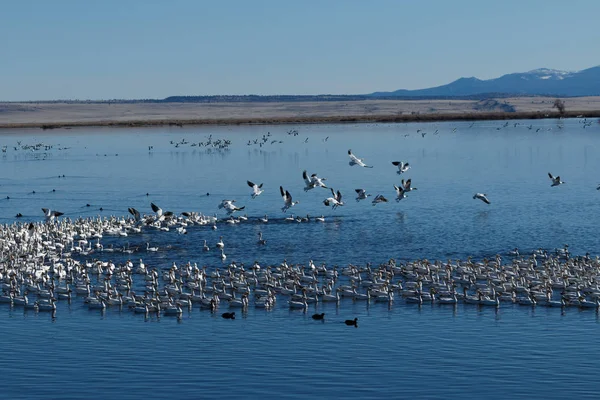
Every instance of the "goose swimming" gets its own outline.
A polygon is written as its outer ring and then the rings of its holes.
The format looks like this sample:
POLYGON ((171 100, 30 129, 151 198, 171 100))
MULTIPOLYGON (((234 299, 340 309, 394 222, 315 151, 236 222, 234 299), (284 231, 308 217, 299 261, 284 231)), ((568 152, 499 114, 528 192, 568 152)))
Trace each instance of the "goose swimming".
POLYGON ((397 175, 409 171, 407 170, 411 168, 408 162, 405 163, 401 161, 393 161, 392 163, 393 165, 398 167, 397 175))
POLYGON ((292 197, 288 190, 284 191, 283 187, 281 185, 280 187, 280 192, 284 201, 284 206, 282 207, 282 211, 285 212, 290 208, 299 203, 299 201, 292 201, 292 197))
POLYGON ((554 177, 551 173, 548 173, 549 178, 553 181, 552 182, 551 187, 557 186, 563 184, 567 182, 561 181, 560 176, 558 176, 554 177))
POLYGON ((252 188, 253 192, 251 196, 253 199, 260 195, 264 190, 262 190, 263 183, 262 183, 258 185, 248 180, 247 182, 248 186, 249 186, 252 188))
POLYGON ((336 209, 339 206, 343 206, 344 204, 342 200, 342 195, 340 191, 338 190, 336 194, 336 191, 335 193, 333 188, 331 188, 332 195, 333 197, 326 198, 323 202, 326 206, 332 205, 332 209, 336 209))
POLYGON ((479 199, 485 203, 487 204, 491 204, 491 203, 487 197, 487 195, 483 193, 476 193, 473 197, 473 199, 479 199))
POLYGON ((355 189, 355 191, 357 194, 356 201, 358 202, 361 200, 368 199, 366 198, 372 195, 366 193, 366 190, 362 189, 355 189))
POLYGON ((354 318, 353 320, 345 320, 345 324, 349 326, 353 326, 357 327, 357 324, 358 318, 354 318))
POLYGON ((263 238, 262 232, 259 231, 258 234, 259 239, 258 240, 257 244, 260 245, 264 245, 266 244, 266 240, 264 239, 263 238))
POLYGON ((363 159, 360 159, 355 156, 349 148, 348 153, 348 154, 351 160, 349 163, 350 166, 358 165, 359 166, 367 168, 374 168, 371 166, 369 166, 364 163, 363 159))
POLYGON ((164 220, 165 218, 169 218, 173 216, 173 213, 169 211, 165 212, 158 206, 154 203, 151 203, 151 207, 154 212, 156 213, 156 219, 154 220, 159 222, 164 220))
POLYGON ((312 319, 317 320, 324 320, 325 313, 317 313, 312 315, 312 319))

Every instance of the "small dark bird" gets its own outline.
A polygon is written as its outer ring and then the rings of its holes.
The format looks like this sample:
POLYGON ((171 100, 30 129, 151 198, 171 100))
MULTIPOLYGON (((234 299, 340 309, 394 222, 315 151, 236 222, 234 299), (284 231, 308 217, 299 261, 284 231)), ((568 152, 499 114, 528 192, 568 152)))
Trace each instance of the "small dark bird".
POLYGON ((17 213, 15 217, 18 218, 20 218, 24 216, 20 213, 17 213))
POLYGON ((358 318, 353 319, 355 320, 345 320, 345 324, 349 326, 353 326, 357 327, 357 324, 358 318))
POLYGON ((324 320, 324 317, 325 313, 321 313, 319 314, 317 313, 312 315, 312 319, 317 320, 324 320))
POLYGON ((229 313, 227 312, 222 314, 222 318, 227 319, 235 319, 235 312, 233 312, 229 313))

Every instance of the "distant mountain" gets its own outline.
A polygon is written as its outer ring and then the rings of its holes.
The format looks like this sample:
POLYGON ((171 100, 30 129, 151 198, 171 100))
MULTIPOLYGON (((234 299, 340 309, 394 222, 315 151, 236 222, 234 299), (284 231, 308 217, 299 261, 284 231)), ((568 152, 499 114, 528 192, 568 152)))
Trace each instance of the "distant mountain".
POLYGON ((374 97, 438 97, 471 96, 489 93, 502 94, 529 95, 574 96, 600 96, 600 66, 590 68, 576 72, 561 71, 543 68, 534 70, 528 72, 507 74, 495 79, 481 80, 473 77, 467 78, 461 78, 449 84, 431 88, 415 90, 398 90, 391 92, 375 92, 369 96, 374 97))

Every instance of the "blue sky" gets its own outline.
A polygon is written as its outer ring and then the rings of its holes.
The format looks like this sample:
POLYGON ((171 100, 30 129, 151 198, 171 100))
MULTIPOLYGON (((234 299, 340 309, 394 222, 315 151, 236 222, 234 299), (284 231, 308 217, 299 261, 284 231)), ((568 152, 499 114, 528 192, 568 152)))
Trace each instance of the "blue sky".
POLYGON ((568 70, 580 70, 600 64, 598 53, 600 0, 556 0, 385 0, 371 1, 349 0, 211 0, 112 0, 92 1, 70 0, 19 0, 3 2, 0 17, 0 101, 67 99, 162 98, 173 95, 254 94, 355 94, 401 89, 415 89, 441 85, 463 76, 473 76, 484 79, 543 67, 568 70))

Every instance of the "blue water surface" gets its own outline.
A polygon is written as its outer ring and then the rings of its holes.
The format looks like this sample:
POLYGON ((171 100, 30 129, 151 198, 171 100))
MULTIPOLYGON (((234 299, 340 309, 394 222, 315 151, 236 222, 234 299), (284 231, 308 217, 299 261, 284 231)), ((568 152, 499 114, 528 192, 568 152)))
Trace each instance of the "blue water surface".
MULTIPOLYGON (((214 270, 231 262, 270 265, 278 263, 344 265, 421 259, 440 260, 492 257, 518 247, 523 255, 541 247, 550 251, 568 244, 573 254, 600 254, 597 226, 599 221, 600 124, 569 120, 450 122, 414 124, 305 125, 133 128, 82 128, 47 130, 5 130, 1 132, 0 223, 26 222, 43 220, 42 207, 65 212, 61 218, 127 216, 129 206, 151 215, 150 202, 175 213, 195 211, 220 218, 217 231, 208 226, 189 226, 186 235, 150 230, 123 238, 103 236, 103 247, 135 249, 135 253, 93 253, 89 257, 121 263, 132 258, 163 270, 187 261, 214 270), (303 169, 326 178, 326 184, 342 193, 345 205, 333 210, 322 203, 332 193, 323 187, 304 192, 303 169), (217 205, 224 199, 235 199, 249 220, 235 225, 222 222, 229 217, 217 205), (396 203, 394 185, 410 177, 415 190, 396 203), (283 214, 279 185, 301 202, 283 214), (264 193, 252 200, 246 180, 263 184, 264 193), (374 168, 349 166, 348 149, 374 168), (213 245, 223 236, 228 263, 223 263, 213 245), (400 176, 391 161, 408 161, 412 168, 400 176), (373 197, 356 202, 356 188, 365 188, 373 197), (377 193, 386 196, 390 202, 373 206, 370 201, 377 193), (552 188, 548 173, 560 176, 565 184, 552 188), (487 193, 491 205, 472 198, 476 192, 487 193), (284 218, 310 215, 310 222, 288 222, 284 218), (146 242, 160 247, 158 253, 145 252, 146 242), (257 246, 258 231, 263 233, 268 245, 257 246), (232 143, 222 149, 211 145, 218 140, 232 143), (202 252, 204 239, 214 249, 202 252), (266 214, 270 220, 266 225, 257 220, 266 214), (325 223, 313 221, 323 214, 325 223)), ((532 308, 505 303, 498 309, 470 305, 406 304, 400 297, 392 304, 343 300, 337 305, 321 303, 306 310, 290 310, 282 300, 270 311, 250 307, 233 322, 207 310, 185 309, 182 318, 145 316, 118 309, 88 310, 79 299, 59 303, 55 316, 0 304, 1 397, 13 399, 51 398, 70 399, 92 398, 147 399, 184 398, 266 398, 289 399, 324 398, 411 398, 442 399, 479 396, 490 399, 523 398, 598 398, 598 390, 593 374, 600 368, 599 317, 595 310, 532 308), (311 320, 312 312, 326 312, 325 322, 311 320), (347 327, 343 320, 358 317, 358 327, 347 327)))

